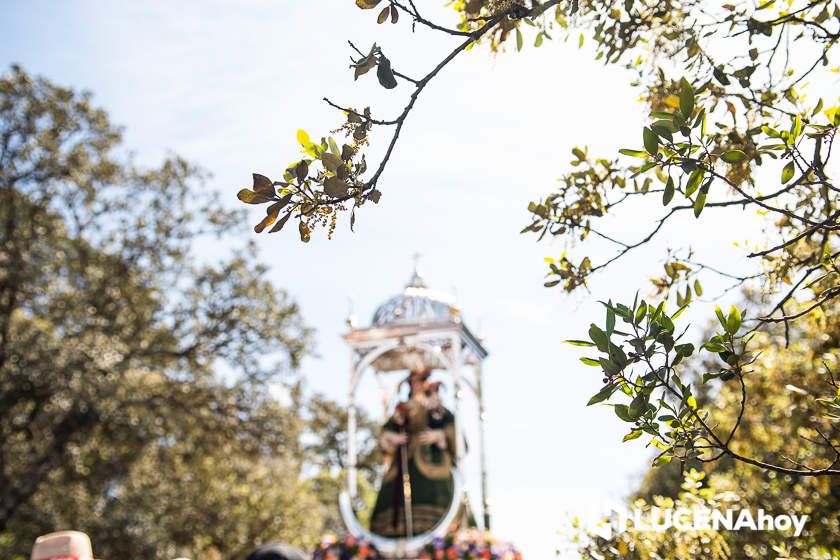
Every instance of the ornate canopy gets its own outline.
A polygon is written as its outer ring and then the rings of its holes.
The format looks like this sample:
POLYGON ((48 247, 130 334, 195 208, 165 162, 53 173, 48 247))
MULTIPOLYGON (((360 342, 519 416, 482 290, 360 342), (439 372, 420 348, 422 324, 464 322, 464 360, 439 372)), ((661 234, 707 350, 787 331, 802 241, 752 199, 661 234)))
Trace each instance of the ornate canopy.
POLYGON ((381 372, 428 367, 446 370, 450 365, 440 356, 452 349, 453 334, 460 342, 460 353, 465 364, 475 365, 487 356, 487 351, 479 340, 463 322, 460 309, 457 305, 453 296, 430 289, 416 267, 403 292, 388 299, 375 310, 369 327, 354 328, 343 337, 356 351, 360 358, 385 341, 396 341, 395 347, 382 353, 370 365, 376 372, 381 372), (423 342, 419 346, 413 342, 423 342))
POLYGON ((430 290, 416 268, 414 273, 402 293, 390 298, 376 309, 371 322, 372 326, 380 327, 404 324, 415 324, 452 322, 460 322, 460 314, 452 296, 430 290))
MULTIPOLYGON (((475 399, 478 406, 478 446, 481 493, 481 526, 488 529, 490 523, 484 441, 484 410, 482 392, 482 362, 488 354, 481 341, 466 325, 453 296, 429 289, 415 265, 414 273, 402 292, 390 298, 375 309, 370 326, 356 327, 352 320, 347 320, 351 328, 343 337, 352 350, 348 396, 347 484, 340 501, 340 509, 346 525, 353 534, 371 539, 384 556, 405 558, 434 538, 443 536, 463 500, 467 499, 458 469, 453 469, 456 492, 448 512, 435 528, 429 532, 409 539, 389 539, 371 534, 358 522, 353 505, 358 495, 356 466, 357 462, 357 395, 362 377, 368 372, 372 373, 384 388, 386 384, 383 379, 393 372, 431 368, 449 376, 453 389, 453 408, 456 437, 455 462, 461 466, 466 453, 464 421, 461 416, 461 400, 466 397, 475 399)), ((387 414, 396 395, 383 391, 383 412, 387 414)))

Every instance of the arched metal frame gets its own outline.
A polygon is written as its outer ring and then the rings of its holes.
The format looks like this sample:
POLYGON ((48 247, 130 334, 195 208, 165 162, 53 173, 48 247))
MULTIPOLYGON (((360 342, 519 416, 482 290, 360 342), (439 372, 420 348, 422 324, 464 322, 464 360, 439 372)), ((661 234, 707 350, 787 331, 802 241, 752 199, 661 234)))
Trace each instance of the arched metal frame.
POLYGON ((465 440, 461 415, 462 386, 466 386, 477 400, 479 413, 479 458, 481 469, 482 526, 489 529, 490 520, 487 493, 487 478, 484 433, 485 412, 483 403, 481 362, 487 353, 461 323, 452 323, 435 329, 418 329, 410 334, 403 332, 399 333, 377 332, 375 337, 365 336, 355 341, 352 333, 345 337, 352 346, 351 360, 353 364, 348 395, 348 437, 347 441, 348 461, 346 488, 340 498, 340 512, 348 529, 355 535, 370 540, 383 555, 394 557, 414 553, 436 537, 444 536, 457 514, 466 497, 464 484, 461 473, 453 469, 455 488, 452 503, 440 522, 429 532, 406 539, 393 539, 372 534, 362 526, 355 514, 352 505, 358 495, 357 480, 357 416, 356 393, 363 375, 370 369, 375 370, 376 361, 392 352, 410 350, 425 352, 434 357, 443 367, 437 367, 450 375, 453 383, 456 444, 455 458, 457 465, 461 465, 465 452, 465 440), (462 368, 471 365, 475 376, 474 383, 462 375, 462 368), (466 363, 464 349, 469 355, 471 363, 466 363))

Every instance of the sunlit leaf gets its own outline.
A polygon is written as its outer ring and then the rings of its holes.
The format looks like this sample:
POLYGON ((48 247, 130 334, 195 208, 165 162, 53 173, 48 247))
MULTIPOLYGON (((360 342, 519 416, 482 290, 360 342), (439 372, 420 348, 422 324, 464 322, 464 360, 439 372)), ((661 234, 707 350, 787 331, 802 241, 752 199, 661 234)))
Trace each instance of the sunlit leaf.
POLYGON ((697 168, 690 175, 686 185, 685 194, 687 197, 692 195, 699 187, 705 175, 705 170, 702 168, 697 168))
POLYGON ((730 163, 737 163, 745 160, 747 156, 743 151, 739 150, 732 150, 724 153, 721 157, 725 162, 730 163))
POLYGON ((781 183, 784 184, 788 182, 793 178, 795 171, 795 166, 793 161, 786 164, 782 171, 781 176, 781 183))
POLYGON ((312 143, 308 134, 305 130, 299 129, 297 132, 296 137, 301 146, 306 147, 310 146, 312 143))
POLYGON ((733 335, 737 333, 741 325, 742 321, 740 310, 734 305, 733 305, 730 310, 729 314, 726 320, 726 324, 725 328, 728 333, 733 335))
POLYGON ((618 386, 614 383, 609 383, 603 387, 600 391, 590 398, 588 402, 587 401, 587 406, 590 406, 606 400, 614 393, 618 386))
POLYGON ((633 440, 638 438, 642 435, 643 431, 639 429, 635 429, 630 432, 623 437, 622 442, 625 442, 633 440))
POLYGON ((621 148, 623 149, 619 149, 619 153, 632 157, 634 157, 646 159, 648 156, 647 152, 639 150, 627 149, 621 148))
POLYGON ((237 194, 237 198, 243 202, 250 204, 262 204, 270 201, 271 198, 262 194, 257 193, 249 189, 241 189, 237 194))

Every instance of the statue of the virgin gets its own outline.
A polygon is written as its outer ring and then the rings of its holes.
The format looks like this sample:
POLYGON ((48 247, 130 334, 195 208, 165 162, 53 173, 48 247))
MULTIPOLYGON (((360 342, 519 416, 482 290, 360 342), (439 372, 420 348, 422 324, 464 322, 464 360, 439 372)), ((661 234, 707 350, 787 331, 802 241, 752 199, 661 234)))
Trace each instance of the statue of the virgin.
POLYGON ((439 393, 440 383, 428 382, 430 369, 411 371, 407 379, 410 390, 408 400, 398 404, 393 414, 383 428, 379 442, 389 462, 375 504, 371 519, 371 532, 382 536, 397 538, 413 536, 431 530, 445 514, 453 499, 454 487, 452 472, 455 450, 454 416, 442 404, 439 393))

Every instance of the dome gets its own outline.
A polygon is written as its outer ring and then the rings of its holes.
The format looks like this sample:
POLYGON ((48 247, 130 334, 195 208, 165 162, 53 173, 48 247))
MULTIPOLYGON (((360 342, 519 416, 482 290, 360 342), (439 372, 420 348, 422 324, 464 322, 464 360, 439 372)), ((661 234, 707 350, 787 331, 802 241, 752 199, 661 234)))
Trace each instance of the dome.
POLYGON ((378 327, 392 325, 410 325, 455 322, 460 322, 459 311, 452 297, 429 289, 415 266, 414 272, 403 293, 389 299, 377 308, 372 319, 372 327, 378 327))

